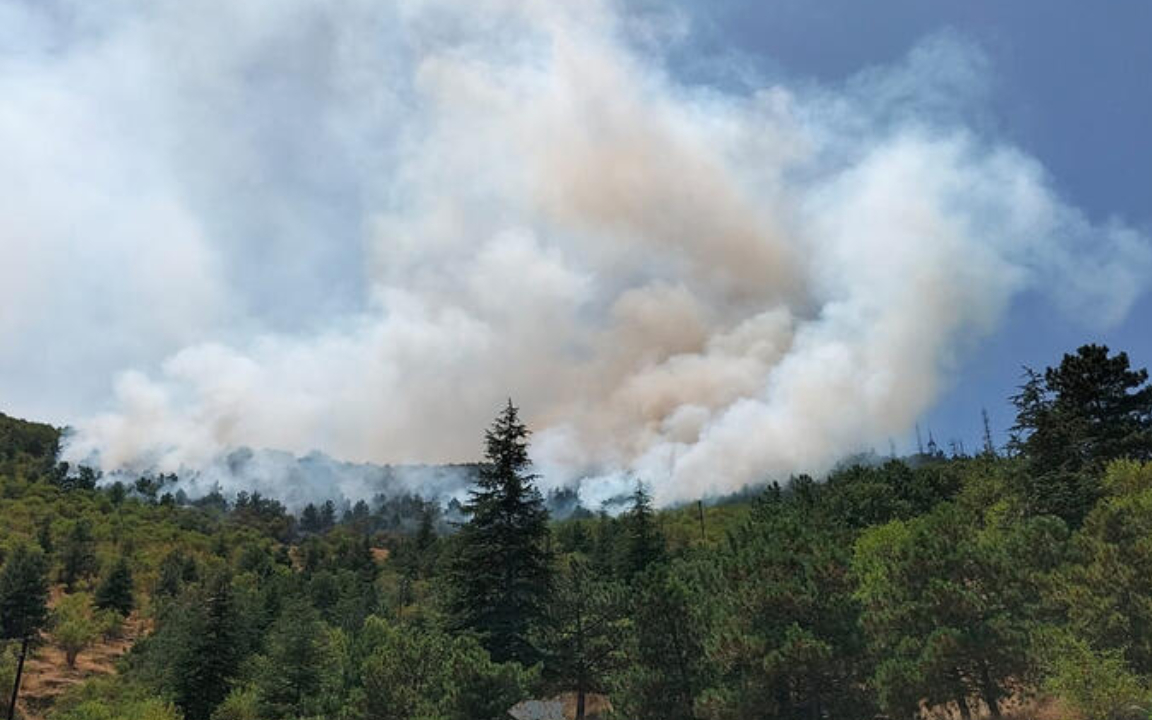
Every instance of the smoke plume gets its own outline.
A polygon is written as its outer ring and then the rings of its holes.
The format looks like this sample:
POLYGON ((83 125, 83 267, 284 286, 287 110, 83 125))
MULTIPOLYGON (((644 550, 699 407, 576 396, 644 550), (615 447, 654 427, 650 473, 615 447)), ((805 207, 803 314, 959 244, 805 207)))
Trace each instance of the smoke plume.
POLYGON ((0 0, 0 247, 0 391, 18 407, 75 419, 69 459, 95 458, 105 469, 187 470, 214 466, 239 446, 325 453, 352 462, 429 463, 476 460, 483 428, 510 395, 534 429, 534 458, 547 486, 583 481, 589 495, 611 493, 628 472, 648 480, 661 503, 696 497, 799 471, 821 473, 846 453, 901 437, 935 400, 972 343, 996 328, 1015 296, 1039 290, 1067 312, 1102 326, 1120 320, 1145 286, 1150 264, 1149 239, 1119 220, 1097 225, 1060 199, 1038 161, 998 139, 982 116, 990 70, 979 50, 947 35, 928 38, 895 65, 870 68, 835 86, 757 76, 736 60, 712 62, 713 83, 685 81, 661 50, 692 43, 691 24, 675 11, 641 13, 619 3, 542 0, 176 0, 111 2, 0 0))

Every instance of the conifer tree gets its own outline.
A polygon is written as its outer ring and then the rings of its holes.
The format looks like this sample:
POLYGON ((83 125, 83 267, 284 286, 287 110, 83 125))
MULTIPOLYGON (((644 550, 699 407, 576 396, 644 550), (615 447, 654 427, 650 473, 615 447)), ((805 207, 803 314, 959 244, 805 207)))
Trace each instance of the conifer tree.
POLYGON ((39 632, 47 620, 47 568, 42 553, 24 546, 18 546, 0 572, 0 639, 11 639, 20 641, 21 647, 7 717, 11 720, 14 714, 24 662, 30 642, 39 632))
POLYGON ((625 571, 628 577, 632 578, 645 570, 649 565, 662 559, 665 551, 664 539, 656 525, 650 497, 642 483, 638 481, 632 496, 632 505, 625 519, 627 536, 625 571))
POLYGON ((123 616, 129 615, 134 607, 133 586, 133 579, 128 559, 122 554, 113 565, 97 589, 95 596, 95 604, 97 608, 104 610, 113 610, 123 616))
POLYGON ((1110 461, 1123 458, 1143 460, 1152 459, 1152 389, 1146 369, 1131 370, 1126 352, 1110 355, 1106 346, 1086 345, 1064 356, 1059 366, 1040 372, 1025 368, 1025 381, 1012 400, 1018 412, 1009 447, 1027 459, 1028 471, 1023 477, 1024 494, 1032 514, 1054 514, 1077 527, 1100 496, 1099 478, 1110 461))
POLYGON ((336 511, 334 502, 331 500, 327 500, 320 509, 319 516, 319 525, 321 531, 327 531, 336 525, 336 511))
POLYGON ((321 528, 321 523, 319 510, 313 503, 309 503, 303 510, 300 518, 299 527, 301 531, 308 533, 313 533, 318 532, 321 528))
POLYGON ((72 592, 77 582, 91 576, 97 569, 95 553, 95 544, 92 532, 91 522, 86 518, 80 518, 74 523, 65 539, 60 555, 61 569, 61 580, 65 585, 67 591, 72 592))
POLYGON ((575 720, 585 720, 586 693, 605 690, 609 673, 621 666, 625 660, 620 641, 627 627, 623 587, 618 582, 598 580, 587 560, 578 557, 571 560, 565 573, 561 574, 551 605, 549 621, 544 627, 543 638, 548 672, 559 682, 562 689, 575 690, 577 697, 575 720))
POLYGON ((548 535, 548 513, 533 481, 527 449, 528 429, 519 421, 517 408, 510 402, 486 433, 486 461, 480 469, 477 484, 465 509, 470 517, 456 538, 457 550, 451 569, 453 591, 450 607, 456 629, 472 629, 478 632, 496 663, 512 660, 532 665, 538 654, 529 639, 530 630, 544 617, 551 585, 550 555, 545 546, 548 535))
POLYGON ((318 714, 324 673, 331 666, 324 625, 315 609, 304 598, 294 598, 287 601, 279 619, 272 625, 267 638, 267 653, 258 672, 258 689, 260 704, 269 718, 283 718, 318 714))
POLYGON ((54 552, 55 546, 52 530, 51 517, 47 515, 40 520, 37 526, 37 542, 45 556, 49 556, 54 552))
POLYGON ((172 650, 177 653, 172 674, 174 699, 187 720, 208 720, 216 707, 228 694, 233 676, 238 669, 243 650, 236 603, 230 577, 226 572, 218 572, 207 581, 204 593, 195 606, 183 608, 186 614, 176 635, 177 642, 172 650))

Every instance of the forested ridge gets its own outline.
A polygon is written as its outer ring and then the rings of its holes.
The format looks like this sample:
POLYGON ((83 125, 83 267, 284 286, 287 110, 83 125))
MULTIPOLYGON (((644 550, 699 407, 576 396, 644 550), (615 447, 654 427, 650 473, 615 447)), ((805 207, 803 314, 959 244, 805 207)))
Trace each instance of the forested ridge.
POLYGON ((1007 444, 998 447, 989 431, 980 452, 944 454, 934 444, 912 456, 844 466, 818 481, 806 475, 779 480, 729 503, 656 510, 641 477, 621 514, 581 508, 564 521, 551 518, 528 459, 530 433, 510 401, 484 435, 484 456, 467 502, 450 510, 413 495, 307 506, 295 515, 274 498, 244 493, 191 499, 175 491, 176 477, 145 477, 131 485, 103 482, 97 472, 56 462, 61 433, 50 426, 0 416, 0 695, 5 711, 24 654, 24 686, 58 653, 66 687, 24 691, 17 715, 73 720, 272 720, 336 718, 351 720, 496 720, 522 700, 567 695, 574 714, 636 720, 827 718, 1001 717, 1102 720, 1152 717, 1152 387, 1124 354, 1090 344, 1041 371, 1028 370, 1013 399, 1018 419, 1007 444), (82 671, 87 655, 118 641, 127 649, 107 672, 82 671))

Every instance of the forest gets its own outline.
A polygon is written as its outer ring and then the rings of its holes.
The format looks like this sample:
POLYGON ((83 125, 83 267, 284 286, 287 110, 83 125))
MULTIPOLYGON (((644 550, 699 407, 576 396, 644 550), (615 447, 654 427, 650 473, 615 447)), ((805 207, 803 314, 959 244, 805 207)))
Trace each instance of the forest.
POLYGON ((1007 443, 997 443, 986 425, 983 447, 975 454, 929 446, 912 455, 843 464, 825 477, 766 478, 762 488, 724 501, 655 509, 643 477, 620 513, 581 508, 554 518, 529 463, 530 433, 511 401, 479 435, 484 448, 467 501, 453 509, 409 495, 311 505, 293 513, 275 498, 246 493, 188 498, 172 476, 141 477, 130 486, 57 461, 61 430, 0 415, 0 699, 9 717, 67 720, 499 720, 524 701, 563 697, 570 717, 651 720, 1014 718, 1117 720, 1152 717, 1152 383, 1123 353, 1087 344, 1042 370, 1027 369, 1013 398, 1017 418, 1007 443))

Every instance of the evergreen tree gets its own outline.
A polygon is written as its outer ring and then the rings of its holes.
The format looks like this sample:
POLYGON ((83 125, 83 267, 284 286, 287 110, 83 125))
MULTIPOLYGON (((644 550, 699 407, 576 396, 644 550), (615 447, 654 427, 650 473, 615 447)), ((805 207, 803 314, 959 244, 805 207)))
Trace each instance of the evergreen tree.
POLYGON ((1152 535, 1152 464, 1119 462, 1110 466, 1103 480, 1105 496, 1086 518, 1074 544, 1076 562, 1063 568, 1050 591, 1061 620, 1080 638, 1097 650, 1120 652, 1132 670, 1146 677, 1152 676, 1152 544, 1148 540, 1152 535))
POLYGON ((46 557, 50 556, 54 551, 55 547, 52 529, 51 516, 47 515, 40 520, 37 526, 37 542, 46 557))
POLYGON ((331 500, 326 500, 322 506, 319 513, 319 527, 321 531, 326 531, 334 527, 336 520, 336 511, 334 502, 331 500))
POLYGON ((1027 459, 1028 467, 1022 478, 1025 497, 1033 514, 1055 514, 1077 527, 1100 495, 1099 478, 1109 461, 1123 458, 1144 460, 1152 458, 1152 389, 1146 369, 1130 370, 1128 355, 1122 352, 1110 356, 1106 346, 1084 345, 1074 354, 1066 354, 1057 368, 1048 367, 1042 374, 1026 368, 1024 384, 1012 399, 1018 411, 1009 446, 1027 459))
POLYGON ((332 662, 328 648, 325 627, 315 609, 304 598, 293 598, 286 603, 280 616, 270 629, 267 638, 267 651, 260 668, 257 684, 262 716, 275 719, 281 718, 320 715, 324 709, 319 698, 325 674, 332 662))
POLYGON ((161 562, 157 580, 153 591, 154 597, 176 597, 184 585, 197 579, 198 573, 195 560, 187 555, 179 548, 175 548, 166 555, 161 562))
POLYGON ((544 624, 543 641, 546 657, 545 668, 562 689, 576 691, 576 720, 584 720, 587 693, 605 691, 609 673, 620 667, 624 659, 620 641, 626 628, 624 595, 623 589, 614 583, 598 580, 586 560, 574 558, 569 562, 567 572, 562 574, 551 604, 548 622, 544 624))
POLYGON ((319 532, 321 529, 321 523, 319 510, 313 503, 309 503, 304 509, 301 514, 299 527, 302 532, 311 533, 319 532))
MULTIPOLYGON (((690 611, 707 617, 711 641, 705 661, 713 677, 701 699, 710 715, 725 717, 833 717, 842 720, 873 717, 876 711, 863 691, 869 675, 864 638, 859 628, 857 606, 850 595, 855 586, 850 571, 852 534, 826 506, 840 492, 822 485, 820 494, 798 499, 770 490, 753 510, 750 519, 729 535, 729 552, 696 564, 692 575, 679 571, 678 585, 671 585, 666 592, 682 595, 714 587, 724 589, 708 599, 697 595, 690 611)), ((853 473, 838 481, 848 485, 847 479, 870 476, 853 473)))
POLYGON ((97 608, 104 610, 112 610, 123 616, 130 614, 135 605, 133 593, 133 577, 127 557, 121 555, 115 562, 97 589, 95 596, 95 604, 97 608))
POLYGON ((617 575, 620 571, 621 559, 620 545, 622 545, 620 521, 610 516, 603 506, 598 512, 591 552, 592 563, 598 574, 608 577, 617 575))
POLYGON ((527 447, 528 429, 519 421, 517 408, 510 402, 486 433, 486 461, 480 470, 477 484, 465 509, 470 517, 456 538, 457 551, 451 569, 453 591, 450 606, 455 628, 477 630, 495 662, 515 660, 529 665, 535 661, 537 653, 529 639, 530 630, 545 615, 551 584, 550 554, 544 546, 549 534, 547 510, 530 474, 527 447))
POLYGON ((965 719, 972 715, 972 697, 980 698, 994 718, 1000 716, 1000 705, 1015 683, 1027 682, 1033 670, 1029 654, 1032 628, 1041 611, 1039 599, 1042 580, 1059 565, 1066 526, 1052 517, 1031 518, 1009 528, 979 527, 960 507, 946 502, 928 514, 907 522, 897 521, 865 531, 856 544, 852 569, 859 581, 856 596, 862 606, 860 621, 878 661, 872 680, 881 706, 890 716, 910 716, 924 699, 930 706, 954 702, 965 719))
POLYGON ((435 543, 437 536, 435 524, 438 509, 435 503, 426 501, 422 503, 420 514, 420 522, 416 537, 416 548, 422 553, 428 550, 435 543))
POLYGON ((11 719, 14 715, 24 663, 30 643, 44 625, 48 617, 47 602, 47 568, 42 552, 20 545, 15 550, 0 571, 0 639, 20 641, 20 648, 7 717, 11 719))
POLYGON ((665 552, 665 540, 656 524, 650 497, 639 480, 632 495, 632 504, 625 520, 627 539, 625 563, 625 572, 628 577, 633 578, 654 563, 662 559, 665 552))
POLYGON ((243 654, 243 641, 239 626, 239 614, 230 577, 226 572, 218 572, 210 578, 201 598, 189 598, 193 606, 185 606, 168 650, 174 660, 169 680, 172 685, 174 700, 187 720, 209 720, 214 709, 227 695, 243 654))
POLYGON ((92 533, 92 523, 86 518, 80 518, 74 522, 65 539, 60 555, 61 569, 60 578, 68 592, 72 592, 77 582, 88 578, 96 572, 95 542, 92 533))
MULTIPOLYGON (((623 716, 635 720, 691 720, 698 717, 694 712, 694 703, 707 685, 709 664, 705 648, 711 632, 701 618, 708 606, 700 592, 702 584, 691 578, 676 574, 664 564, 638 576, 631 588, 629 614, 631 632, 625 636, 628 662, 614 678, 613 701, 623 716)), ((711 586, 706 596, 714 598, 717 588, 711 586)))
POLYGON ((35 635, 47 620, 47 569, 43 553, 24 545, 18 545, 0 571, 0 638, 22 640, 35 635))

